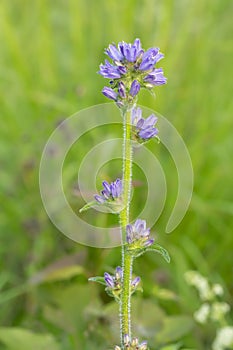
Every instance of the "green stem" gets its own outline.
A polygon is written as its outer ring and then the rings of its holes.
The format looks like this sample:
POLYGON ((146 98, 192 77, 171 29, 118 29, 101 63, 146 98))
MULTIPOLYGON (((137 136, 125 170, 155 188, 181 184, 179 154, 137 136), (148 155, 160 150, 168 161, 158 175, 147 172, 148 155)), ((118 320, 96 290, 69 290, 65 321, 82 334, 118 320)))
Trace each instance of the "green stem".
POLYGON ((123 339, 125 334, 128 334, 131 338, 131 322, 130 318, 131 294, 132 266, 132 258, 127 251, 126 240, 126 227, 129 222, 129 212, 131 192, 132 184, 131 186, 132 168, 132 156, 131 133, 131 111, 132 110, 128 109, 122 113, 124 122, 124 130, 123 153, 123 195, 124 209, 120 213, 120 222, 122 234, 122 267, 123 273, 121 298, 120 307, 121 338, 121 344, 123 348, 123 339))

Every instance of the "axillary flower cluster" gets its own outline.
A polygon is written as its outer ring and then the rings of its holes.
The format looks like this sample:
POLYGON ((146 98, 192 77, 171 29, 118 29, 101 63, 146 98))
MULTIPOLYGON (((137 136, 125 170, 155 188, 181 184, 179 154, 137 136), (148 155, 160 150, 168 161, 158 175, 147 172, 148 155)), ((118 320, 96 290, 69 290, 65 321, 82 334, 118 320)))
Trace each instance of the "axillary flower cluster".
POLYGON ((139 339, 131 334, 131 297, 134 292, 140 288, 140 284, 141 278, 138 276, 133 278, 133 260, 148 251, 152 251, 160 254, 167 262, 171 261, 168 252, 158 244, 155 241, 151 236, 145 220, 141 219, 137 219, 133 224, 130 220, 130 207, 132 184, 132 164, 133 148, 137 143, 140 145, 154 138, 158 139, 157 118, 153 113, 145 119, 142 115, 142 111, 137 105, 137 98, 139 93, 143 88, 151 91, 156 86, 162 85, 166 83, 162 68, 157 68, 156 65, 164 56, 158 48, 150 48, 146 51, 142 48, 140 40, 136 39, 133 44, 121 42, 118 45, 112 44, 104 51, 110 60, 106 59, 104 64, 100 64, 100 69, 98 73, 109 80, 109 85, 103 88, 102 93, 109 99, 115 102, 121 113, 123 120, 123 168, 122 179, 116 179, 111 182, 103 181, 103 188, 99 194, 94 195, 94 201, 85 205, 80 211, 81 212, 95 206, 105 206, 113 213, 119 215, 119 221, 122 237, 122 265, 115 268, 114 275, 105 271, 104 276, 90 277, 90 281, 97 282, 105 286, 105 291, 119 303, 120 319, 120 346, 116 345, 114 350, 148 350, 149 348, 146 341, 140 342, 139 339))

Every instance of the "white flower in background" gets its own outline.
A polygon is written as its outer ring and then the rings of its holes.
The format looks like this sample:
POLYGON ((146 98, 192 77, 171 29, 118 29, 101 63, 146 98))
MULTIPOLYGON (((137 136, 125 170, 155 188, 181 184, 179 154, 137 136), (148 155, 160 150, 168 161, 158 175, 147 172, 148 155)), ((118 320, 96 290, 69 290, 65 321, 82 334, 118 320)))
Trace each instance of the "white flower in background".
POLYGON ((224 350, 233 349, 233 327, 229 326, 227 326, 222 328, 217 331, 217 335, 212 346, 212 349, 215 350, 224 350))
POLYGON ((217 296, 222 296, 224 293, 223 287, 219 284, 217 283, 213 285, 212 289, 213 293, 217 296))
POLYGON ((226 313, 230 311, 230 305, 225 302, 214 302, 211 307, 211 318, 212 320, 221 322, 226 313))
POLYGON ((224 292, 223 288, 220 284, 216 283, 212 285, 209 284, 208 280, 196 271, 187 271, 184 275, 186 282, 190 285, 195 287, 199 294, 200 298, 204 302, 198 310, 193 315, 195 320, 200 324, 204 324, 210 321, 214 322, 218 325, 216 326, 223 327, 218 329, 215 339, 212 345, 212 350, 233 350, 233 326, 222 326, 228 324, 225 316, 231 309, 229 304, 225 302, 218 301, 219 297, 223 296, 224 292))
POLYGON ((185 274, 185 278, 188 284, 192 285, 193 286, 198 290, 201 300, 210 300, 214 297, 213 292, 210 287, 207 279, 205 278, 200 274, 196 271, 187 271, 185 274))
POLYGON ((202 324, 206 323, 207 320, 210 313, 210 305, 208 303, 204 303, 194 314, 194 318, 197 322, 202 324))

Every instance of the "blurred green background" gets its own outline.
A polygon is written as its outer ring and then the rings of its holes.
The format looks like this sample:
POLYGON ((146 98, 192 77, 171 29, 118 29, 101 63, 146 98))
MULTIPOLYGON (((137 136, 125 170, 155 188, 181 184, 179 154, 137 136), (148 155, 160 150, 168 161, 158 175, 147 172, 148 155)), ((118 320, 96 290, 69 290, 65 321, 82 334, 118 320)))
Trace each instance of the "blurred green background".
MULTIPOLYGON (((1 47, 0 62, 1 98, 0 177, 1 197, 0 226, 0 349, 24 350, 39 349, 61 350, 85 349, 89 350, 110 349, 118 342, 117 310, 101 287, 86 283, 88 277, 103 274, 119 264, 120 249, 99 249, 82 246, 68 239, 53 226, 46 214, 41 201, 38 182, 39 162, 44 145, 54 128, 63 120, 82 108, 105 102, 106 98, 100 92, 106 81, 96 73, 99 65, 104 59, 103 50, 112 42, 124 41, 131 42, 137 37, 141 38, 144 48, 158 45, 166 57, 161 63, 168 78, 168 84, 156 90, 156 99, 147 92, 141 94, 139 103, 158 111, 170 120, 182 136, 189 150, 193 163, 195 182, 191 205, 183 221, 170 236, 164 233, 173 198, 167 200, 165 210, 154 229, 159 232, 159 240, 170 252, 172 264, 168 265, 158 256, 149 254, 135 262, 135 273, 142 276, 144 293, 134 296, 135 310, 134 321, 136 330, 141 337, 150 339, 151 348, 156 349, 167 343, 181 340, 181 344, 191 349, 210 349, 216 330, 215 325, 199 326, 192 321, 192 313, 201 305, 197 295, 184 281, 183 273, 189 269, 197 269, 213 282, 220 282, 225 288, 225 300, 232 305, 233 277, 232 252, 233 248, 232 219, 233 208, 232 143, 232 117, 233 105, 231 84, 232 68, 232 1, 226 0, 145 0, 141 1, 47 0, 2 0, 0 4, 0 29, 1 47)), ((65 185, 76 209, 84 203, 74 194, 76 166, 88 149, 88 142, 79 144, 68 160, 70 171, 65 185)), ((176 172, 172 162, 159 145, 152 145, 153 152, 160 154, 171 193, 176 194, 176 172)), ((110 178, 120 169, 117 161, 111 168, 110 178)), ((229 315, 229 323, 233 322, 229 315)))

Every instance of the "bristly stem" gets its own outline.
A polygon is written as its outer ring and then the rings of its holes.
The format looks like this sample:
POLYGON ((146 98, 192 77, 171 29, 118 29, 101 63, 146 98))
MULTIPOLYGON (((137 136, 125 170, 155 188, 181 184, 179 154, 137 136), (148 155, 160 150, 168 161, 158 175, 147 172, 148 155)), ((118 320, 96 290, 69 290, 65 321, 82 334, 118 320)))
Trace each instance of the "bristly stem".
POLYGON ((124 133, 123 144, 123 197, 124 207, 120 214, 120 221, 122 236, 122 268, 123 272, 122 289, 120 307, 121 340, 122 347, 124 346, 123 343, 124 335, 128 334, 129 337, 131 337, 131 321, 130 317, 131 295, 132 265, 132 258, 127 251, 126 238, 126 227, 129 222, 129 217, 130 201, 132 185, 131 183, 132 171, 132 155, 131 132, 131 109, 128 109, 122 112, 123 120, 124 133))

